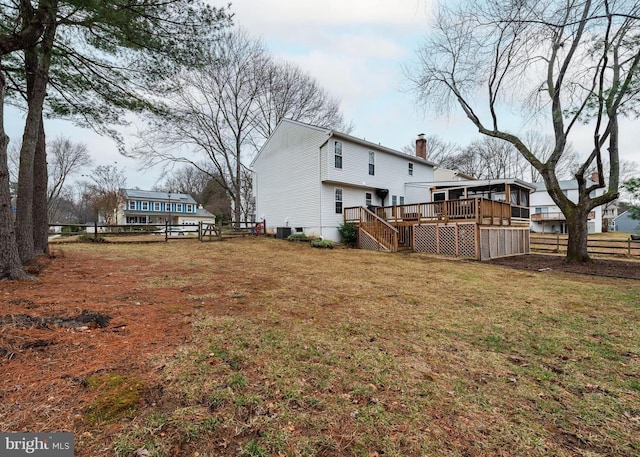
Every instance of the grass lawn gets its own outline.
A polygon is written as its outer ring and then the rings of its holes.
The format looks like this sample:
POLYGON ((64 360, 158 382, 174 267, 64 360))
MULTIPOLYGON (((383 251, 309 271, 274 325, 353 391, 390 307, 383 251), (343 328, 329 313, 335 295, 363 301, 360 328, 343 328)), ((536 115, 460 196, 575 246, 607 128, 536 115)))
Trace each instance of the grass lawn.
MULTIPOLYGON (((301 243, 249 238, 213 243, 190 241, 153 245, 66 245, 60 248, 65 257, 80 263, 98 259, 105 269, 145 259, 135 298, 168 295, 158 310, 166 320, 188 318, 189 326, 183 342, 172 353, 151 355, 141 369, 156 372, 153 384, 142 375, 127 384, 127 373, 99 373, 86 387, 89 392, 120 395, 123 384, 134 406, 100 416, 99 397, 83 409, 83 420, 73 425, 79 454, 129 456, 143 448, 152 456, 560 456, 640 456, 640 282, 557 273, 517 271, 470 261, 446 260, 417 254, 401 255, 349 249, 320 250, 301 243), (129 394, 140 387, 140 398, 129 394)), ((47 268, 56 270, 56 260, 47 268)))

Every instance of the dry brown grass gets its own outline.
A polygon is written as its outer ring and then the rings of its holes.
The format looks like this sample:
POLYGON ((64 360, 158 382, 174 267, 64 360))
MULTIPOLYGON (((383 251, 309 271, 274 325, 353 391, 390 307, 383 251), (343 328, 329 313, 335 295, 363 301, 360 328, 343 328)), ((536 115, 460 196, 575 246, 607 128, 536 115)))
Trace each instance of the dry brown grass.
POLYGON ((160 367, 160 379, 152 397, 114 433, 87 425, 76 430, 77 455, 129 455, 143 446, 151 455, 248 456, 488 456, 627 456, 640 454, 640 282, 513 270, 472 262, 440 259, 416 254, 394 255, 349 249, 317 250, 306 244, 249 238, 219 243, 178 242, 167 245, 68 245, 62 249, 79 260, 100 258, 110 265, 144 259, 145 274, 138 290, 184 292, 161 309, 165 319, 183 319, 187 310, 192 325, 187 341, 170 354, 159 354, 147 362, 149 369, 160 367))

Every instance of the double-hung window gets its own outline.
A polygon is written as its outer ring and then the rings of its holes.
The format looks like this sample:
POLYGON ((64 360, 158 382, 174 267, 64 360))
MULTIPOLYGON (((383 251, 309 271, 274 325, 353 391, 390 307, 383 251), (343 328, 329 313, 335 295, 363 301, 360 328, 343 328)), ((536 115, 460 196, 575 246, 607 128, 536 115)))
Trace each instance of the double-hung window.
POLYGON ((410 162, 408 164, 408 174, 409 176, 413 176, 414 166, 414 164, 410 162))
POLYGON ((343 190, 340 188, 336 188, 335 191, 335 213, 338 214, 342 214, 343 210, 343 190))
POLYGON ((369 156, 368 165, 368 174, 372 176, 375 175, 375 154, 373 151, 369 151, 368 156, 369 156))
POLYGON ((132 200, 131 199, 128 203, 128 209, 131 210, 135 210, 136 204, 136 202, 132 200))
POLYGON ((145 201, 144 200, 141 204, 141 208, 143 211, 147 211, 149 208, 149 203, 145 201))
POLYGON ((160 211, 160 202, 154 202, 153 205, 153 210, 156 211, 160 211))
POLYGON ((334 144, 334 167, 338 169, 342 169, 342 143, 339 141, 335 141, 334 144))
POLYGON ((367 207, 371 206, 372 204, 372 193, 368 192, 366 192, 365 195, 365 203, 367 207))

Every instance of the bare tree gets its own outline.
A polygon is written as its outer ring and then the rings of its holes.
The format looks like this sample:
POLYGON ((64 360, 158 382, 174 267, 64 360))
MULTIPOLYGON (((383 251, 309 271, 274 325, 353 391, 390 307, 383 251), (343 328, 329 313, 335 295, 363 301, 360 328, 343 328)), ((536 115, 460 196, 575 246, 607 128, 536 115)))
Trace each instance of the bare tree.
POLYGON ((214 45, 205 68, 195 71, 182 73, 167 103, 167 108, 143 134, 131 154, 151 165, 162 163, 188 163, 205 173, 225 188, 233 203, 234 219, 238 223, 247 212, 248 201, 243 191, 245 187, 246 164, 266 140, 280 120, 285 117, 328 127, 344 127, 336 101, 328 97, 313 79, 290 64, 280 65, 274 62, 261 43, 251 38, 244 31, 237 31, 229 34, 214 45), (202 165, 201 157, 206 156, 206 166, 202 165))
MULTIPOLYGON (((154 190, 167 192, 172 191, 176 191, 189 194, 200 204, 206 209, 217 216, 218 220, 230 220, 231 216, 231 203, 227 193, 223 187, 219 184, 219 180, 215 180, 210 176, 216 172, 211 171, 205 172, 188 164, 186 164, 181 167, 175 169, 167 175, 163 181, 154 187, 154 190)), ((201 169, 206 169, 206 164, 201 164, 201 169)))
POLYGON ((68 198, 62 198, 66 183, 70 177, 92 164, 92 160, 88 153, 87 146, 82 143, 74 143, 70 139, 60 136, 51 142, 48 146, 48 155, 50 158, 48 162, 49 180, 47 195, 48 209, 47 213, 50 221, 58 221, 60 217, 60 204, 64 202, 68 198))
POLYGON ((123 171, 112 165, 96 167, 90 176, 92 183, 87 187, 91 194, 91 198, 92 206, 98 215, 102 215, 104 220, 107 225, 118 224, 117 213, 119 207, 124 201, 122 190, 126 185, 126 178, 123 171))
MULTIPOLYGON (((446 141, 437 135, 426 135, 427 159, 432 162, 443 168, 456 169, 456 167, 451 158, 458 154, 460 150, 460 146, 455 143, 446 141)), ((403 152, 409 155, 416 155, 415 143, 402 147, 402 152, 403 152)))
POLYGON ((442 5, 433 31, 419 51, 419 67, 412 78, 420 101, 438 110, 447 109, 455 102, 483 135, 502 139, 512 144, 542 176, 549 194, 565 216, 569 231, 567 261, 589 261, 587 250, 587 217, 592 209, 616 198, 619 190, 619 117, 636 114, 639 91, 640 47, 636 44, 640 25, 640 3, 636 0, 611 2, 607 0, 587 0, 579 3, 556 0, 473 0, 452 6, 442 5), (557 173, 557 167, 578 124, 587 121, 593 128, 593 144, 574 175, 579 187, 579 200, 573 203, 561 190, 557 173), (516 107, 522 108, 525 123, 539 122, 554 133, 554 149, 546 159, 538 157, 523 137, 506 127, 505 113, 513 112, 516 107), (605 158, 611 163, 606 185, 602 171, 605 158), (600 173, 596 184, 588 180, 592 166, 600 173), (605 189, 598 197, 593 194, 596 189, 605 189), (478 100, 486 105, 481 109, 478 100))

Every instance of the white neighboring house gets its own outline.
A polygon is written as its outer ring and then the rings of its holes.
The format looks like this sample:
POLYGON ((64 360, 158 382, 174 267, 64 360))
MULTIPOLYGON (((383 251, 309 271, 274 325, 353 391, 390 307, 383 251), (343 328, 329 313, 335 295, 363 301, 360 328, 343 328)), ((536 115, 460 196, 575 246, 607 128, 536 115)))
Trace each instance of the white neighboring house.
POLYGON ((136 189, 121 189, 125 201, 119 206, 117 219, 124 225, 164 225, 165 223, 177 225, 196 225, 200 222, 215 223, 215 216, 198 204, 190 195, 181 193, 148 191, 136 189))
POLYGON ((412 182, 433 182, 434 164, 426 160, 426 140, 420 138, 416 143, 424 146, 418 152, 421 156, 413 156, 336 131, 285 119, 280 122, 251 164, 254 175, 253 189, 255 198, 257 220, 265 222, 267 231, 273 232, 280 227, 289 227, 294 232, 303 232, 310 236, 317 236, 339 242, 338 227, 344 223, 343 209, 347 207, 401 205, 405 203, 405 184, 412 182))
MULTIPOLYGON (((567 234, 567 229, 566 218, 547 192, 544 182, 533 183, 536 187, 536 191, 530 195, 531 219, 531 231, 539 233, 552 233, 567 234)), ((598 206, 591 211, 588 218, 588 233, 602 233, 602 206, 598 206)), ((561 190, 572 202, 578 202, 578 187, 577 180, 559 181, 561 190)), ((596 196, 603 193, 605 189, 598 189, 594 191, 596 196)), ((594 184, 589 178, 587 186, 594 184)))

